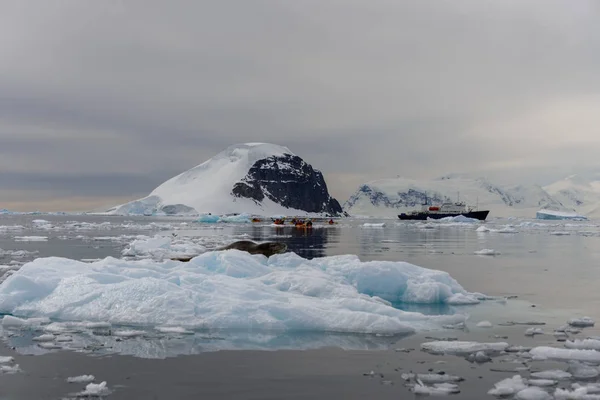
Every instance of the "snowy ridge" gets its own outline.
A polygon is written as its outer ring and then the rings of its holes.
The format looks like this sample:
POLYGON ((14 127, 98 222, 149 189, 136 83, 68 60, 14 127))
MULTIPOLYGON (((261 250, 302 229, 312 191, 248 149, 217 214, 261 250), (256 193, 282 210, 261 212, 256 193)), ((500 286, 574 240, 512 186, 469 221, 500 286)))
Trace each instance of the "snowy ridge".
POLYGON ((235 250, 206 252, 186 263, 174 261, 159 262, 151 260, 128 261, 110 258, 90 263, 56 257, 40 258, 26 264, 0 285, 0 312, 9 313, 17 317, 44 317, 66 321, 85 321, 144 326, 170 325, 190 328, 239 329, 259 331, 299 331, 394 334, 440 328, 445 324, 465 321, 466 315, 428 316, 419 313, 402 311, 391 306, 389 301, 414 303, 477 304, 485 295, 467 292, 446 272, 427 269, 403 262, 361 262, 357 256, 335 256, 307 260, 293 253, 265 257, 235 250))
POLYGON ((567 207, 572 209, 588 217, 595 218, 600 217, 600 180, 594 179, 589 179, 580 175, 572 175, 544 187, 545 190, 567 207))
MULTIPOLYGON (((246 213, 262 215, 307 215, 306 210, 296 209, 282 205, 291 193, 281 193, 279 198, 266 195, 269 191, 263 188, 251 187, 248 194, 242 190, 234 193, 234 187, 253 181, 248 176, 250 171, 262 160, 267 160, 258 167, 275 171, 275 181, 281 183, 284 179, 277 179, 281 176, 293 177, 301 175, 306 167, 315 172, 322 178, 319 172, 315 170, 303 161, 301 163, 302 171, 291 171, 292 167, 281 160, 302 160, 286 147, 265 143, 246 143, 230 146, 207 161, 166 181, 150 193, 147 197, 118 206, 108 211, 108 213, 124 215, 135 214, 199 214, 210 213, 215 214, 246 213), (256 200, 253 196, 258 189, 260 198, 256 200)), ((325 194, 329 201, 329 195, 325 194)))
POLYGON ((490 217, 499 217, 516 216, 533 217, 538 209, 565 210, 564 205, 548 194, 544 189, 537 185, 525 186, 502 186, 496 185, 484 178, 471 178, 460 175, 449 175, 433 180, 417 180, 402 178, 376 180, 363 185, 344 203, 344 210, 352 215, 368 215, 386 217, 394 217, 401 212, 409 212, 419 208, 427 201, 431 204, 437 204, 445 202, 465 201, 468 205, 476 206, 480 209, 490 209, 490 217))

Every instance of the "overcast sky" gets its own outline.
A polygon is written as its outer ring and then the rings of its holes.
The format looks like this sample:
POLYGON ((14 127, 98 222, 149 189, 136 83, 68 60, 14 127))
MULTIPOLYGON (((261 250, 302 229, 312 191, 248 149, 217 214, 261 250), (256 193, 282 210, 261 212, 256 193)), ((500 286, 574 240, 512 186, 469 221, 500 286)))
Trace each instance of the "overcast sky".
POLYGON ((56 210, 88 209, 144 196, 165 180, 200 163, 233 143, 263 141, 284 145, 323 172, 333 195, 342 202, 364 181, 388 177, 432 178, 452 172, 472 172, 503 183, 549 183, 571 172, 600 169, 600 5, 598 1, 457 0, 347 0, 81 1, 0 1, 0 208, 56 210))

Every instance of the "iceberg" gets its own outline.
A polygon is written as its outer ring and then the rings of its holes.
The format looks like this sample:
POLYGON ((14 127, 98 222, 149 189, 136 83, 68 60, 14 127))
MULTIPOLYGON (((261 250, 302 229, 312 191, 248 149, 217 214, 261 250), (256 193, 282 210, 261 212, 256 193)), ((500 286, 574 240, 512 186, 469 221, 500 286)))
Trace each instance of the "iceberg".
POLYGON ((390 335, 409 333, 420 330, 441 329, 444 325, 465 322, 466 315, 430 316, 394 308, 391 302, 465 304, 477 303, 484 295, 466 292, 448 273, 424 268, 404 262, 376 261, 362 262, 355 255, 335 256, 307 260, 293 253, 278 254, 269 258, 236 250, 206 252, 185 263, 171 260, 160 262, 146 259, 132 261, 109 257, 99 261, 87 263, 59 257, 39 258, 26 264, 0 285, 0 312, 19 317, 41 317, 64 321, 84 321, 143 326, 176 326, 188 329, 220 329, 289 332, 293 331, 316 332, 369 333, 390 335))
POLYGON ((543 209, 536 212, 536 219, 549 220, 587 220, 588 218, 573 212, 558 211, 543 209))

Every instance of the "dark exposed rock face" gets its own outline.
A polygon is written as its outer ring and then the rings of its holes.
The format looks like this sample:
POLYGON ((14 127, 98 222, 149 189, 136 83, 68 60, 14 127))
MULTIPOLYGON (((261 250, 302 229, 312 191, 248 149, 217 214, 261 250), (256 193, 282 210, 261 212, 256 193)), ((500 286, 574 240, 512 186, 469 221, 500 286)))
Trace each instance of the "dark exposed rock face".
POLYGON ((343 212, 339 202, 329 195, 322 173, 305 162, 297 156, 287 154, 282 156, 274 156, 257 161, 250 169, 248 173, 241 181, 236 183, 232 190, 232 194, 237 197, 249 198, 260 203, 266 198, 285 207, 317 213, 327 213, 331 215, 338 215, 343 212))

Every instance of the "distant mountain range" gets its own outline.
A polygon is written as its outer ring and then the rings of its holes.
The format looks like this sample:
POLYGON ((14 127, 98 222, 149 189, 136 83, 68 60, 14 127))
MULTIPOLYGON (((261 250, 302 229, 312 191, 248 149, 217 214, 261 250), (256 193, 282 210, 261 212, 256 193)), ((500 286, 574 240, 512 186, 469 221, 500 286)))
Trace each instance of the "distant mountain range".
POLYGON ((490 217, 506 217, 510 216, 527 217, 535 217, 537 210, 546 209, 561 211, 574 211, 582 213, 596 211, 600 203, 600 189, 600 182, 590 183, 572 179, 563 180, 543 188, 538 185, 520 185, 504 186, 495 184, 485 178, 479 177, 474 178, 463 174, 452 174, 431 180, 419 180, 399 178, 377 180, 363 184, 343 205, 344 210, 353 215, 392 217, 399 213, 419 209, 424 203, 437 204, 444 202, 463 201, 480 209, 490 209, 490 217))

